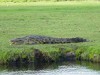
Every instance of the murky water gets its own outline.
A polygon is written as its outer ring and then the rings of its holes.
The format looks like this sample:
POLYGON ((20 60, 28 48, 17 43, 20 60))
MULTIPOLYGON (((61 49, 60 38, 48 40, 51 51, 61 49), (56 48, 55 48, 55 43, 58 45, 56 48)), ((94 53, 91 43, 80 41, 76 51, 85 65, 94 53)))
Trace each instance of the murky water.
POLYGON ((40 64, 42 65, 36 64, 35 65, 33 64, 26 65, 22 66, 24 65, 10 66, 11 67, 5 66, 0 66, 0 75, 100 75, 100 63, 96 63, 82 62, 64 62, 62 63, 45 64, 40 64))

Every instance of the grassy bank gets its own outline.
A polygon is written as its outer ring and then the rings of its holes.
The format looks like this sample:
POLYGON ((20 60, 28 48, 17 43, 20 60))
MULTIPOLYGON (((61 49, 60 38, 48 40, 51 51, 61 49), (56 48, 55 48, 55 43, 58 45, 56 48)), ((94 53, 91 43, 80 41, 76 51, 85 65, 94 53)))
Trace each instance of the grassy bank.
MULTIPOLYGON (((26 3, 25 4, 23 3, 19 4, 15 3, 13 5, 13 3, 6 5, 8 4, 1 3, 0 8, 0 61, 1 63, 5 63, 10 60, 16 60, 17 57, 24 58, 28 56, 30 58, 34 56, 35 55, 31 54, 35 48, 40 50, 43 52, 44 52, 54 59, 59 57, 54 57, 55 56, 59 55, 62 52, 59 52, 59 47, 62 48, 62 47, 65 48, 65 51, 74 50, 76 51, 74 51, 77 56, 76 58, 78 59, 80 58, 86 60, 90 60, 98 62, 100 62, 100 46, 99 48, 100 40, 100 31, 99 27, 100 21, 99 22, 100 16, 100 4, 98 3, 92 3, 90 2, 85 4, 83 1, 83 3, 79 3, 75 2, 77 3, 63 3, 65 4, 59 3, 49 3, 48 5, 44 3, 44 4, 42 3, 34 5, 34 3, 30 5, 26 3), (90 40, 90 42, 74 44, 68 44, 58 45, 60 44, 52 45, 37 45, 31 46, 33 45, 28 46, 24 45, 18 46, 14 45, 10 45, 10 44, 9 40, 13 38, 20 37, 28 35, 35 35, 33 34, 42 35, 43 35, 55 37, 81 37, 90 40), (78 46, 77 50, 70 47, 75 45, 76 47, 78 46), (55 55, 56 53, 57 55, 55 55)), ((28 60, 32 60, 34 59, 30 59, 28 60)))

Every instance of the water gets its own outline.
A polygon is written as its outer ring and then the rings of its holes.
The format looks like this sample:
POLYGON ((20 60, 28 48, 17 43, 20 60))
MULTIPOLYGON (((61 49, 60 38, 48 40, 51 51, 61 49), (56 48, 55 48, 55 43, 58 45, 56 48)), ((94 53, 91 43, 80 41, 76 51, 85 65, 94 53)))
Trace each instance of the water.
POLYGON ((24 65, 11 66, 7 67, 9 66, 0 66, 0 75, 100 75, 100 63, 96 63, 82 62, 62 62, 64 63, 60 63, 46 64, 42 64, 38 65, 40 64, 34 64, 36 65, 32 64, 26 65, 22 66, 24 65))

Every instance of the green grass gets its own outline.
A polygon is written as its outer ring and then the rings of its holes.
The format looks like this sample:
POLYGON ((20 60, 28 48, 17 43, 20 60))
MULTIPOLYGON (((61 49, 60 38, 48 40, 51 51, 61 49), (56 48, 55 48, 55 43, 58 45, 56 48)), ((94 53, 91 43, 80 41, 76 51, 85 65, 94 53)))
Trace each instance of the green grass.
POLYGON ((100 1, 98 0, 0 0, 0 2, 40 2, 44 1, 49 2, 50 1, 51 2, 55 2, 68 1, 100 1))
MULTIPOLYGON (((71 44, 67 44, 61 45, 62 44, 50 45, 42 45, 28 46, 24 45, 18 46, 10 45, 10 44, 9 40, 15 38, 24 36, 29 35, 42 35, 56 37, 63 37, 61 38, 70 37, 82 37, 87 39, 91 41, 92 42, 80 43, 76 44, 72 44, 73 45, 82 46, 82 49, 84 49, 83 46, 87 47, 87 49, 85 50, 83 50, 83 54, 81 54, 82 58, 85 59, 88 55, 88 59, 91 60, 97 60, 93 58, 93 57, 95 53, 98 60, 100 59, 100 46, 99 48, 100 42, 100 20, 100 3, 96 2, 95 3, 89 2, 88 3, 84 2, 83 3, 79 2, 72 3, 68 2, 68 4, 63 2, 63 4, 59 2, 60 3, 47 3, 47 5, 44 1, 44 3, 28 3, 20 3, 11 3, 4 4, 6 3, 1 3, 0 8, 0 60, 6 61, 8 59, 15 53, 19 54, 23 52, 21 51, 25 51, 27 54, 27 49, 30 53, 30 48, 37 48, 43 51, 49 52, 50 51, 58 51, 59 46, 60 47, 66 47, 71 45, 71 44), (55 48, 56 46, 57 48, 55 48)), ((81 51, 75 53, 77 53, 77 54, 81 51)), ((81 50, 80 47, 79 50, 81 50)))

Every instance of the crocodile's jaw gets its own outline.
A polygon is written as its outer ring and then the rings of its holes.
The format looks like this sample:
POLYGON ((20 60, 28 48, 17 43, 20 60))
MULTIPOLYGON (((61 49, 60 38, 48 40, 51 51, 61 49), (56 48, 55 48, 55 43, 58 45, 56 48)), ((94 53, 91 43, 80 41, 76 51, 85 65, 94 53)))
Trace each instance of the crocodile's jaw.
POLYGON ((13 45, 19 45, 24 44, 24 41, 20 39, 13 39, 15 40, 10 40, 12 46, 13 45))

